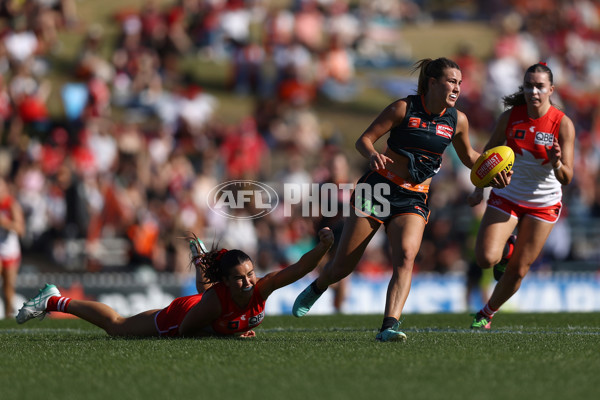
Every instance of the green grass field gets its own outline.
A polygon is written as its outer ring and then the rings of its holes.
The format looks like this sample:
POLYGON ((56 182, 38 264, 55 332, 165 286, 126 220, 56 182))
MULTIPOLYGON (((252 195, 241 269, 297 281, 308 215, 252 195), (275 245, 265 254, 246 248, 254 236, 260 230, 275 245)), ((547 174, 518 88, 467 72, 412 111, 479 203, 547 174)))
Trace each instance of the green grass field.
POLYGON ((467 314, 407 315, 403 325, 408 336, 406 343, 377 343, 374 338, 381 316, 308 316, 299 320, 289 316, 268 316, 254 339, 112 339, 100 330, 80 320, 59 320, 33 321, 21 326, 12 321, 0 321, 0 386, 2 400, 21 399, 235 399, 370 399, 389 398, 420 399, 574 399, 595 398, 599 392, 596 380, 600 369, 600 314, 506 314, 498 314, 491 332, 473 332, 467 329, 471 319, 467 314))

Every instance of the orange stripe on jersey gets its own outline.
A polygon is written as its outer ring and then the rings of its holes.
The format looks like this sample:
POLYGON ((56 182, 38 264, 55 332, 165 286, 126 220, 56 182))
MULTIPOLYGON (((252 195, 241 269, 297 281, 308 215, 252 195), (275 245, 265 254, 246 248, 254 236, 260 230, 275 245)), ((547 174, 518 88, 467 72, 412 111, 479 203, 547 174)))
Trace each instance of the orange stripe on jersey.
POLYGON ((430 185, 426 184, 414 184, 398 176, 392 172, 387 170, 376 170, 377 173, 401 187, 408 190, 423 193, 428 193, 430 185))

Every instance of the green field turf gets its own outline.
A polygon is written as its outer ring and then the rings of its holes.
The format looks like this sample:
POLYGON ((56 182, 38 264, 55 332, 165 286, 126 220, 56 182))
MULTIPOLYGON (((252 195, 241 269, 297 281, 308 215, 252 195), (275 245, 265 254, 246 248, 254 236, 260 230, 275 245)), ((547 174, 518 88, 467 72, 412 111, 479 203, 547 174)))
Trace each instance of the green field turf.
POLYGON ((465 314, 407 315, 403 324, 409 340, 404 343, 377 343, 374 338, 381 316, 309 316, 299 319, 288 316, 268 316, 254 339, 112 339, 100 330, 80 320, 35 320, 21 326, 12 321, 0 321, 0 399, 21 399, 278 399, 566 399, 599 398, 598 378, 600 370, 600 314, 504 314, 497 315, 491 332, 473 332, 467 329, 472 318, 465 314))

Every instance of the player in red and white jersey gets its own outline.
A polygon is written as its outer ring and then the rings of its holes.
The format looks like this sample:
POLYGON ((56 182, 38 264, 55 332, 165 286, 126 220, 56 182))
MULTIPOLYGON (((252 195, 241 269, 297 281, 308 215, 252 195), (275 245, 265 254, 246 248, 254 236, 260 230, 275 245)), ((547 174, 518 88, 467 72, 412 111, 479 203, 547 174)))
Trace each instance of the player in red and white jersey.
POLYGON ((13 306, 13 302, 18 271, 21 263, 21 248, 19 237, 24 235, 25 231, 25 221, 22 209, 19 203, 11 194, 10 188, 8 183, 4 177, 0 177, 0 275, 2 279, 2 290, 4 301, 4 313, 5 319, 14 315, 13 306))
POLYGON ((36 317, 41 319, 49 312, 58 311, 74 315, 104 329, 110 336, 157 336, 182 337, 220 335, 251 337, 255 336, 253 329, 263 321, 266 300, 275 290, 293 283, 315 269, 335 240, 329 227, 319 230, 319 242, 313 249, 302 256, 299 261, 281 270, 270 273, 259 279, 255 274, 253 262, 248 255, 240 250, 216 250, 206 251, 197 239, 191 240, 192 260, 196 270, 196 284, 199 294, 177 298, 169 305, 162 309, 149 310, 130 317, 123 317, 108 305, 95 301, 86 301, 67 298, 62 296, 56 286, 46 284, 39 294, 25 303, 16 318, 18 323, 23 323, 36 317))
MULTIPOLYGON (((562 205, 562 185, 570 184, 573 174, 575 128, 569 117, 552 105, 550 98, 554 91, 553 74, 545 63, 537 63, 525 71, 523 86, 515 94, 503 98, 505 106, 510 108, 500 116, 494 132, 484 149, 506 144, 514 150, 515 156, 512 179, 509 185, 501 189, 497 188, 492 189, 478 234, 476 245, 476 258, 480 268, 494 267, 494 276, 499 280, 487 304, 476 315, 471 327, 489 329, 492 317, 505 302, 519 289, 521 282, 540 253, 555 223, 559 218, 562 205), (512 233, 517 230, 516 240, 512 233)), ((483 198, 483 189, 476 189, 468 199, 472 206, 479 204, 483 198)))
POLYGON ((538 118, 529 118, 526 104, 514 107, 508 115, 508 122, 505 131, 506 145, 512 148, 515 153, 515 159, 513 167, 518 173, 513 175, 510 185, 500 189, 492 189, 493 193, 520 205, 528 207, 544 207, 553 206, 559 203, 562 197, 562 183, 558 180, 548 155, 548 147, 552 147, 558 139, 561 122, 564 116, 563 112, 552 106, 548 110, 544 115, 538 118))

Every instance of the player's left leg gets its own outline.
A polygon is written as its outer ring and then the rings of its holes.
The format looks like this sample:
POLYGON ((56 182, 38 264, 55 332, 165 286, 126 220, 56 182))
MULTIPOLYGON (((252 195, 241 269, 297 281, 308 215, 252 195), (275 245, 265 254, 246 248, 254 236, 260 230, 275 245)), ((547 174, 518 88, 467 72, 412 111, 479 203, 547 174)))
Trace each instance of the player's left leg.
POLYGON ((2 281, 2 289, 4 302, 5 318, 9 318, 14 316, 14 305, 15 291, 20 262, 20 258, 7 261, 0 261, 0 273, 2 281))
POLYGON ((477 313, 471 326, 472 329, 490 329, 492 318, 502 305, 512 297, 518 290, 522 281, 528 272, 532 264, 539 255, 554 225, 553 221, 546 221, 542 219, 526 215, 521 220, 519 224, 519 234, 516 241, 512 256, 508 261, 505 271, 496 286, 487 304, 477 313))
POLYGON ((48 312, 64 312, 78 317, 103 329, 111 336, 157 336, 158 332, 154 322, 154 314, 159 310, 149 310, 131 317, 123 317, 108 305, 95 301, 76 300, 62 296, 60 292, 55 285, 46 284, 38 294, 23 304, 16 318, 17 322, 21 324, 35 318, 43 319, 48 312))
POLYGON ((69 302, 68 307, 65 311, 89 322, 105 330, 111 336, 158 336, 158 332, 154 320, 154 315, 159 310, 149 310, 130 317, 123 317, 108 305, 95 301, 73 300, 69 302))
POLYGON ((420 247, 426 222, 420 215, 412 214, 405 214, 392 219, 387 226, 387 233, 391 247, 391 252, 393 268, 393 273, 388 286, 384 316, 384 321, 376 339, 380 341, 405 340, 407 336, 399 330, 399 320, 410 290, 414 262, 420 247))
POLYGON ((528 215, 521 220, 519 229, 519 233, 512 256, 508 262, 504 273, 495 288, 489 301, 490 308, 497 310, 516 293, 534 261, 537 259, 554 225, 554 223, 535 218, 528 215))

